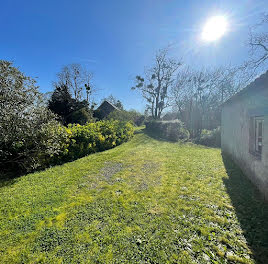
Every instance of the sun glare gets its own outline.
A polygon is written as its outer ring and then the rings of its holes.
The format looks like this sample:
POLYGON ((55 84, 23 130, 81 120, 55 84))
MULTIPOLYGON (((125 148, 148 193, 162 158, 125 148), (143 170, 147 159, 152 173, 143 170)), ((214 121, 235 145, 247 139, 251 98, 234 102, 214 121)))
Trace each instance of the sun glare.
POLYGON ((226 33, 227 29, 227 21, 226 17, 222 16, 213 16, 215 17, 211 17, 206 23, 203 28, 202 34, 202 38, 204 41, 211 42, 215 41, 219 39, 226 33))

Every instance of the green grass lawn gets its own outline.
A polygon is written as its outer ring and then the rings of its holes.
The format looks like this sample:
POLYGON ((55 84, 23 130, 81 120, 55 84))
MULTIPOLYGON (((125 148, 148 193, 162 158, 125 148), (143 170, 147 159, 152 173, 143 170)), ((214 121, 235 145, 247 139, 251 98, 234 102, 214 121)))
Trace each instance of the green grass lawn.
POLYGON ((220 149, 208 148, 191 144, 173 143, 154 139, 139 131, 132 140, 111 150, 91 155, 76 161, 7 181, 2 181, 0 187, 0 263, 214 263, 268 263, 268 205, 260 200, 255 189, 232 162, 222 159, 220 149))

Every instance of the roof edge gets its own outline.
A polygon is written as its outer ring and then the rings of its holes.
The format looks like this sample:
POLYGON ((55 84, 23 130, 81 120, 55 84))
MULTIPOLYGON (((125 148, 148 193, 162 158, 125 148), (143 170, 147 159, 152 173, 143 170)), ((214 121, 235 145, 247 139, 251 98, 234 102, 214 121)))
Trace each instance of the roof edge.
POLYGON ((252 88, 259 89, 263 89, 266 87, 262 85, 265 81, 266 81, 268 85, 268 70, 262 74, 253 81, 240 91, 231 97, 223 103, 222 102, 222 106, 224 106, 231 103, 236 100, 242 96, 243 96, 250 92, 252 88))
POLYGON ((97 110, 99 108, 106 102, 115 108, 115 109, 120 111, 121 110, 109 101, 108 100, 104 100, 98 107, 97 110))

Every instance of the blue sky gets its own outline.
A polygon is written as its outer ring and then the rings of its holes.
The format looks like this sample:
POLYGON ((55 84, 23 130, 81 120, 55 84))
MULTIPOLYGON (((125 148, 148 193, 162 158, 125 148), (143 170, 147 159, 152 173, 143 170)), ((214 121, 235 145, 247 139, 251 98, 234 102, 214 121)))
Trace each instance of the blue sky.
POLYGON ((203 1, 141 0, 100 0, 96 1, 76 0, 41 0, 35 1, 23 0, 1 0, 0 30, 0 59, 12 60, 23 72, 33 77, 38 77, 37 81, 41 91, 45 92, 53 90, 52 82, 62 66, 71 63, 80 63, 88 67, 94 74, 94 85, 100 90, 96 96, 97 101, 106 96, 112 94, 121 100, 127 109, 133 108, 143 111, 145 103, 135 92, 131 91, 133 77, 138 74, 142 74, 144 67, 151 64, 155 51, 170 44, 172 56, 183 58, 184 62, 195 67, 210 67, 229 64, 238 64, 247 58, 247 49, 245 45, 249 26, 256 23, 261 13, 268 11, 268 1, 246 0, 203 1), (202 43, 199 38, 202 26, 208 18, 215 15, 225 15, 229 21, 230 29, 224 37, 215 43, 202 43))

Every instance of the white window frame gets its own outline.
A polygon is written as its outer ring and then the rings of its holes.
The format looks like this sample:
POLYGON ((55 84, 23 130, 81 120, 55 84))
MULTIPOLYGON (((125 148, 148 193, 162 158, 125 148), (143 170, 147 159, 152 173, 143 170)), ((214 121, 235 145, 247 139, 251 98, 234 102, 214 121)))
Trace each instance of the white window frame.
POLYGON ((254 117, 254 150, 256 154, 261 156, 263 148, 263 144, 264 126, 264 117, 262 116, 257 116, 259 117, 254 117), (261 132, 260 130, 261 128, 261 132))

